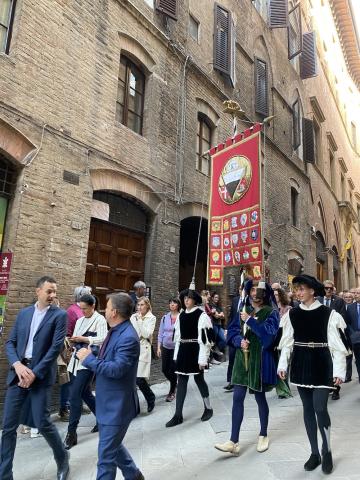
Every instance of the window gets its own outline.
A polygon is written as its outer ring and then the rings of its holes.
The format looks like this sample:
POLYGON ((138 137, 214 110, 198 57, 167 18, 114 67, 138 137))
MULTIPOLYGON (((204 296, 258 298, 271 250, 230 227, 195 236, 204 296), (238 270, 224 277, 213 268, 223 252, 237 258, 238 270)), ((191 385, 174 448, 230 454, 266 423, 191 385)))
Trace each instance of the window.
POLYGON ((352 121, 351 124, 351 128, 352 140, 353 146, 356 151, 357 148, 357 135, 356 126, 352 121))
POLYGON ((145 76, 134 63, 132 63, 126 56, 121 56, 118 83, 118 93, 116 109, 116 119, 121 123, 137 133, 142 135, 143 114, 143 110, 145 83, 145 76))
POLYGON ((288 58, 291 60, 300 54, 302 49, 302 29, 301 18, 300 3, 290 10, 289 14, 288 37, 288 58))
POLYGON ((255 112, 260 114, 264 116, 268 116, 268 78, 267 63, 259 58, 255 58, 255 112))
POLYGON ((0 53, 3 52, 7 54, 9 53, 13 25, 16 0, 0 0, 0 53))
POLYGON ((320 125, 315 118, 313 122, 314 138, 314 151, 315 163, 319 166, 321 162, 321 130, 320 125))
POLYGON ((197 170, 206 175, 209 175, 210 171, 210 163, 209 156, 205 157, 202 155, 209 150, 211 146, 212 134, 212 129, 210 125, 209 120, 203 115, 199 114, 198 117, 197 143, 196 157, 197 163, 197 170))
POLYGON ((294 103, 292 107, 293 115, 293 147, 295 151, 300 145, 301 143, 301 129, 300 124, 301 126, 300 117, 301 117, 300 110, 300 103, 298 98, 294 103))
POLYGON ((291 225, 297 227, 298 225, 298 191, 293 187, 291 187, 291 225))
POLYGON ((189 18, 189 33, 192 39, 193 38, 197 43, 199 40, 199 23, 190 13, 189 18))
POLYGON ((268 17, 268 8, 269 0, 255 0, 254 3, 254 5, 257 10, 265 21, 267 21, 268 17))
POLYGON ((346 199, 346 193, 345 182, 345 178, 343 174, 341 174, 341 201, 345 201, 346 199))
POLYGON ((16 179, 17 175, 16 171, 12 164, 0 154, 0 196, 9 197, 13 195, 16 183, 16 179))
POLYGON ((329 153, 329 160, 330 178, 330 184, 333 191, 335 191, 336 182, 335 177, 335 160, 334 153, 330 148, 329 153))

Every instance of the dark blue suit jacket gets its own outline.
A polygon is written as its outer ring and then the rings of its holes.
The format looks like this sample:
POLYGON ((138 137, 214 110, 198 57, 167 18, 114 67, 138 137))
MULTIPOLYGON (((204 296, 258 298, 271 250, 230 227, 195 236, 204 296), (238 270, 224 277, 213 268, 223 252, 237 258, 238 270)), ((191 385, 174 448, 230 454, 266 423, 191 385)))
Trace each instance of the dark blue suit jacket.
POLYGON ((87 368, 91 369, 96 375, 96 416, 98 423, 105 425, 118 426, 123 426, 129 424, 134 417, 139 413, 139 403, 136 388, 136 378, 140 349, 139 338, 129 319, 113 328, 109 341, 105 347, 105 351, 100 353, 102 358, 98 358, 91 354, 83 361, 83 365, 87 368))
MULTIPOLYGON (((56 306, 51 305, 49 309, 38 328, 33 341, 33 351, 31 368, 36 377, 32 387, 43 386, 48 387, 55 383, 56 377, 56 360, 63 346, 66 332, 67 312, 56 306)), ((34 305, 22 309, 19 312, 6 344, 6 352, 10 365, 23 360, 29 336, 31 323, 34 311, 34 305)), ((8 375, 7 382, 8 385, 17 383, 17 376, 14 369, 11 368, 8 375)))
POLYGON ((348 306, 346 312, 346 322, 348 326, 350 333, 351 334, 359 330, 358 325, 358 319, 357 302, 354 303, 349 305, 348 306))

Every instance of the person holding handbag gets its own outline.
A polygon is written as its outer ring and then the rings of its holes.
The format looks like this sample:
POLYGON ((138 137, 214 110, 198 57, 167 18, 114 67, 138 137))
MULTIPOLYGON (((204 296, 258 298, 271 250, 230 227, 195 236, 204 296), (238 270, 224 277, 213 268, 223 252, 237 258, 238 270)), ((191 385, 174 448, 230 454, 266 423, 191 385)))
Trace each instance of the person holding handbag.
MULTIPOLYGON (((91 391, 91 384, 93 377, 92 371, 83 366, 81 361, 77 358, 76 354, 79 349, 90 346, 93 353, 96 355, 107 334, 107 323, 104 317, 95 310, 96 300, 94 296, 88 294, 81 296, 79 305, 83 313, 82 317, 78 319, 75 325, 73 336, 69 339, 74 347, 74 352, 67 367, 70 374, 70 414, 68 430, 64 443, 65 448, 68 450, 77 444, 77 428, 81 415, 83 400, 87 405, 95 416, 95 398, 91 391)), ((97 432, 96 424, 92 431, 97 432)))
POLYGON ((147 380, 150 376, 150 372, 152 355, 152 338, 156 323, 156 317, 152 314, 150 300, 146 297, 140 297, 138 300, 137 307, 138 311, 131 316, 130 321, 138 334, 140 341, 140 353, 137 374, 136 384, 144 396, 148 406, 147 410, 149 414, 155 407, 155 395, 148 383, 147 380))

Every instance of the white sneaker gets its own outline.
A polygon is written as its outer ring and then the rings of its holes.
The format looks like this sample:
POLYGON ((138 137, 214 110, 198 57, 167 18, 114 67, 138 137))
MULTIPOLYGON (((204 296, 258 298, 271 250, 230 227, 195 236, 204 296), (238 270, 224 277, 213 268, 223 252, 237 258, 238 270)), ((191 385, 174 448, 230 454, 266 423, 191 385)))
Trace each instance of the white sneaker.
POLYGON ((221 362, 218 361, 214 359, 213 359, 209 362, 213 365, 220 365, 221 362))
POLYGON ((35 438, 42 437, 41 433, 39 433, 38 429, 35 428, 31 428, 30 433, 30 438, 35 438))
POLYGON ((259 436, 257 447, 257 451, 259 452, 263 452, 266 451, 269 447, 269 438, 266 436, 259 436))
POLYGON ((235 443, 230 440, 222 444, 215 444, 215 448, 220 451, 233 454, 234 455, 239 455, 240 451, 240 447, 239 443, 235 443))

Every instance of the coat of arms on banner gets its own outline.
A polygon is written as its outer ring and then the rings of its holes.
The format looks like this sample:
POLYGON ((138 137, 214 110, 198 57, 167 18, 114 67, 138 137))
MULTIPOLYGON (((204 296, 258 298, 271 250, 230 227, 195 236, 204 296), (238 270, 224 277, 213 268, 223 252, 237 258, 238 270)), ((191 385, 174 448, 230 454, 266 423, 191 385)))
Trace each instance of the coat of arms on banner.
POLYGON ((223 285, 226 267, 243 267, 254 279, 260 279, 262 275, 263 258, 262 243, 261 195, 260 180, 261 176, 260 157, 261 125, 256 123, 254 126, 217 147, 213 147, 210 151, 212 165, 211 170, 211 186, 209 206, 209 222, 208 235, 209 243, 207 280, 210 285, 223 285))
POLYGON ((249 188, 251 182, 252 172, 251 164, 248 158, 244 156, 236 156, 228 160, 221 172, 219 179, 218 188, 219 195, 223 202, 230 205, 235 203, 243 197, 249 188))

